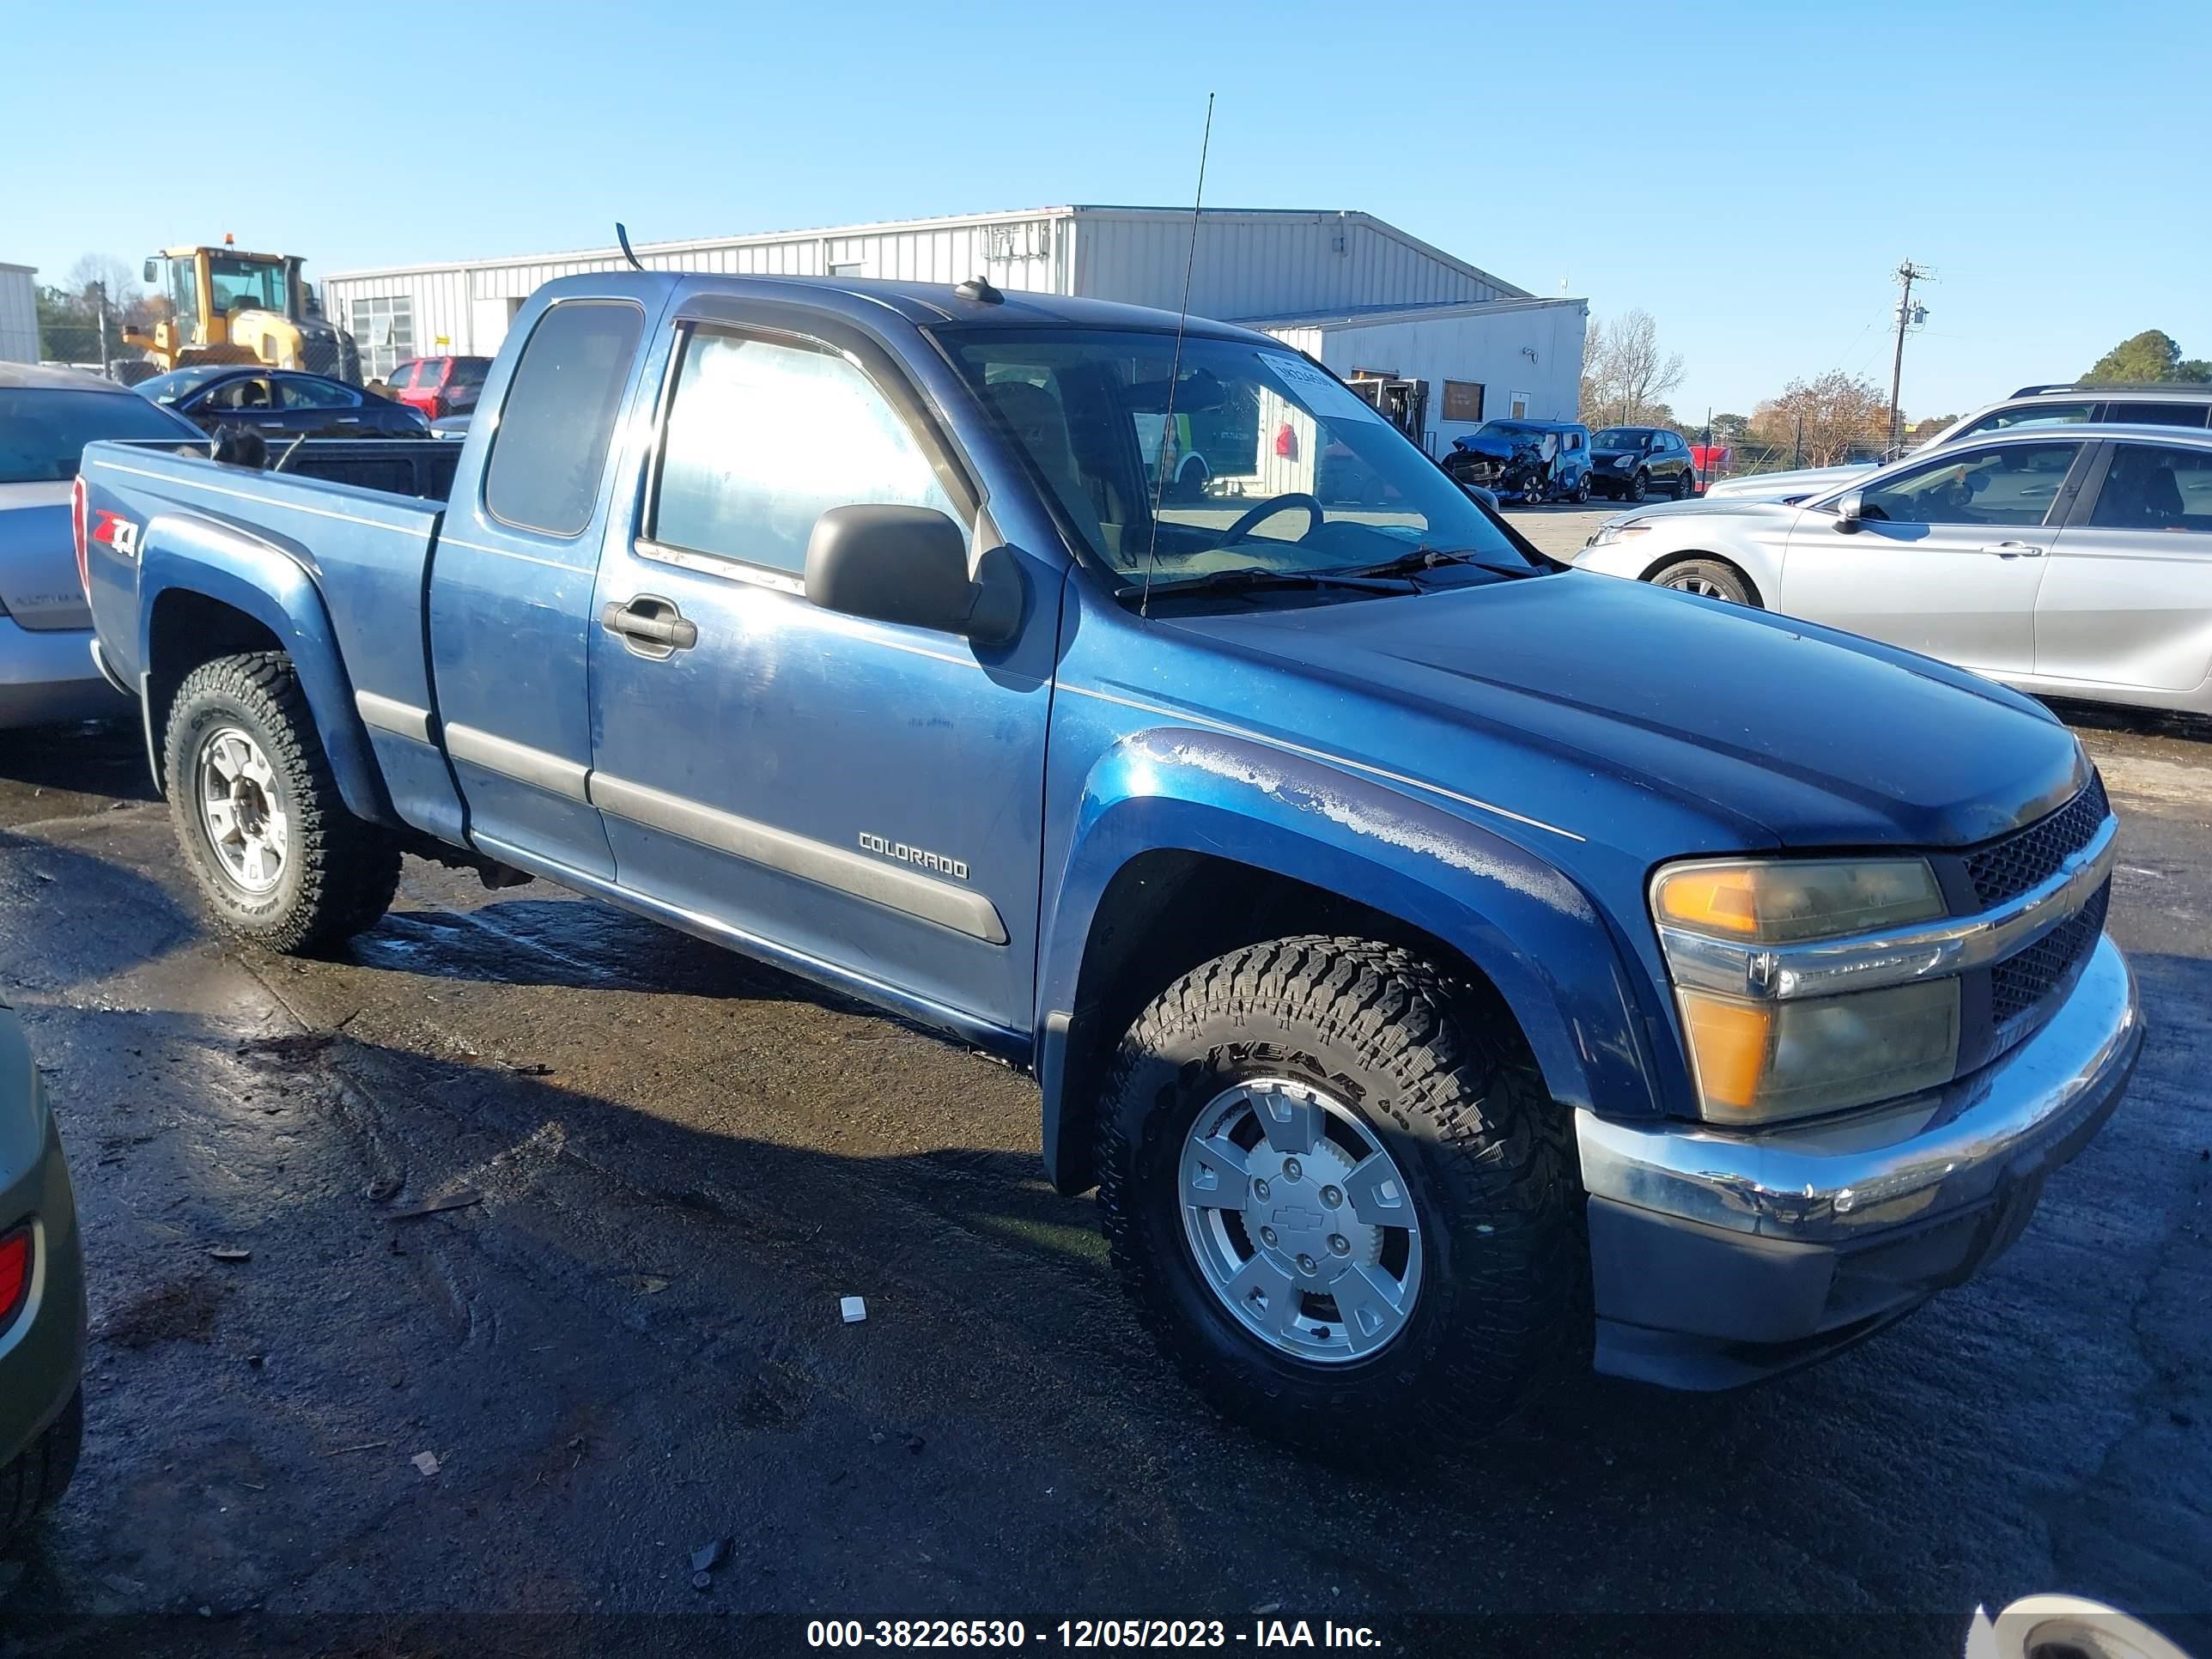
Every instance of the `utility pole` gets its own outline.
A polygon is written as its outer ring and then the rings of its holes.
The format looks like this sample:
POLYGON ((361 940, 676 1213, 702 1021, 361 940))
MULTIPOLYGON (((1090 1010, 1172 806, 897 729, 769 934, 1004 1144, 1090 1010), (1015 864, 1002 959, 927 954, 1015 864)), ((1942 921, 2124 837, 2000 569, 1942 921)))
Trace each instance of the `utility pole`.
POLYGON ((1907 325, 1925 320, 1926 307, 1914 307, 1911 298, 1914 283, 1932 279, 1933 271, 1917 266, 1909 259, 1901 263, 1895 274, 1902 287, 1897 309, 1897 321, 1889 411, 1889 447, 1893 457, 1901 446, 1901 421, 1900 401, 1902 355, 1907 325))
POLYGON ((90 284, 96 296, 96 316, 99 337, 99 352, 101 378, 111 379, 109 358, 107 297, 104 281, 98 281, 90 284))

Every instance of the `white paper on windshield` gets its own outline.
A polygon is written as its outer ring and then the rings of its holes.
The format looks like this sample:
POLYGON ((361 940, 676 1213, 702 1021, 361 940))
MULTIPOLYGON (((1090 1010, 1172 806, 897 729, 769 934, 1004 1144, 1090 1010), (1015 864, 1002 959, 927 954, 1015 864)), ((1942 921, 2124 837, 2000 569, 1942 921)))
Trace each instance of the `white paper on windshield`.
POLYGON ((1256 354, 1267 369, 1309 411, 1323 419, 1333 421, 1356 419, 1388 425, 1376 410, 1322 369, 1301 358, 1278 352, 1262 352, 1256 354))

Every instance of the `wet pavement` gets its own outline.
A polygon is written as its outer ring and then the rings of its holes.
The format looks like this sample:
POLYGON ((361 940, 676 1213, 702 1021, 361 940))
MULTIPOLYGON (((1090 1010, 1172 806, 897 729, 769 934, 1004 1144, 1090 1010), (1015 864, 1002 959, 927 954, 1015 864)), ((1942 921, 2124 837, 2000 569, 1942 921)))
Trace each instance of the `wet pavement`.
POLYGON ((2124 817, 2112 927, 2141 974, 2152 1032, 2134 1092, 2105 1133, 2052 1182, 2029 1234, 1983 1279, 1826 1366, 1737 1395, 1688 1398, 1593 1382, 1503 1439, 1419 1466, 1343 1468, 1299 1458, 1213 1419, 1150 1349, 1110 1283, 1089 1200, 1057 1198, 1040 1179, 1035 1088, 1025 1078, 858 1005, 542 884, 488 894, 471 878, 410 860, 396 911, 337 961, 295 963, 220 943, 204 927, 131 732, 0 738, 0 979, 49 1075, 77 1181, 94 1272, 87 1455, 69 1502, 0 1580, 0 1655, 171 1651, 198 1640, 275 1655, 729 1650, 733 1614, 1060 1620, 1146 1614, 1368 1621, 1389 1638, 1415 1613, 1614 1616, 1585 1646, 1659 1630, 1670 1652, 1955 1651, 1972 1606, 2061 1589, 2129 1606, 2212 1656, 2212 1247, 2205 1233, 2212 1152, 2201 1061, 2212 1016, 2212 743, 2189 724, 2077 714, 2124 817), (695 1589, 690 1552, 726 1536, 730 1556, 695 1589), (1886 1618, 1877 1641, 1834 1632, 1865 1616, 1886 1618), (394 1213, 445 1196, 461 1206, 408 1221, 394 1213), (1724 1613, 1776 1619, 1756 1641, 1724 1613))

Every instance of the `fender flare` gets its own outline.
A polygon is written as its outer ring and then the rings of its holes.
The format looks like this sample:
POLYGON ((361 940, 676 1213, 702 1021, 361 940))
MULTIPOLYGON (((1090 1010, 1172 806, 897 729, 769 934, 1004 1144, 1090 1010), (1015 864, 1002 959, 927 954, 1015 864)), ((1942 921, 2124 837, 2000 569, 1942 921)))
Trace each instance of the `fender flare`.
POLYGON ((1115 876, 1141 855, 1170 849, 1214 857, 1294 878, 1402 921, 1456 950, 1492 983, 1519 1023, 1550 1093, 1564 1109, 1660 1110, 1628 954, 1601 908, 1562 870, 1498 830, 1392 787, 1238 737, 1183 729, 1136 733, 1109 748, 1092 767, 1040 948, 1036 1049, 1047 1164, 1057 1185, 1087 1184, 1088 1082, 1068 1075, 1082 1048, 1074 1030, 1087 989, 1079 981, 1101 903, 1115 876))
MULTIPOLYGON (((163 596, 181 592, 226 605, 258 622, 276 637, 291 659, 345 805, 356 816, 372 822, 397 823, 365 726, 357 712, 325 599, 303 558, 259 532, 248 534, 222 521, 197 515, 159 514, 147 526, 142 544, 138 662, 152 665, 155 622, 163 596)), ((151 731, 151 705, 148 705, 149 747, 159 754, 161 738, 151 731)))

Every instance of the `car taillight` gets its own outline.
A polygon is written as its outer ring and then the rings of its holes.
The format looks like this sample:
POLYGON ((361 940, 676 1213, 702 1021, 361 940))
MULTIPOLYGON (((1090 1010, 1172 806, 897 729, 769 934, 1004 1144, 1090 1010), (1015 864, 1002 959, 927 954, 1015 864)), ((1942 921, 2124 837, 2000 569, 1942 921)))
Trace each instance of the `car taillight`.
POLYGON ((29 1293, 33 1267, 32 1231, 27 1226, 0 1238, 0 1331, 4 1331, 20 1311, 29 1293))
POLYGON ((81 584, 88 594, 88 490, 85 480, 81 474, 73 480, 71 494, 71 520, 76 561, 81 584))

